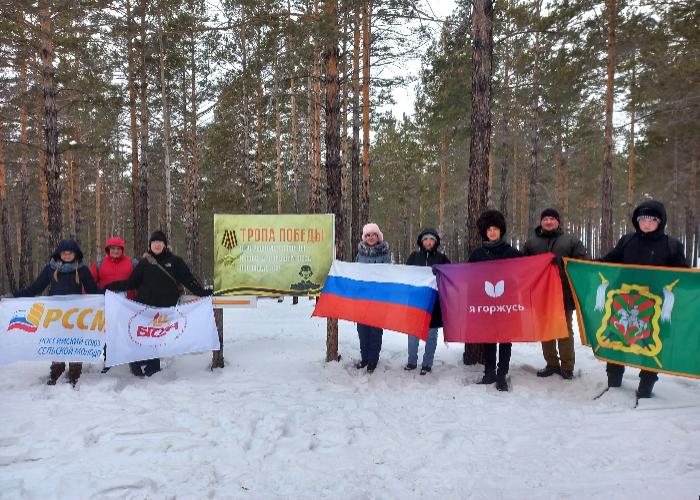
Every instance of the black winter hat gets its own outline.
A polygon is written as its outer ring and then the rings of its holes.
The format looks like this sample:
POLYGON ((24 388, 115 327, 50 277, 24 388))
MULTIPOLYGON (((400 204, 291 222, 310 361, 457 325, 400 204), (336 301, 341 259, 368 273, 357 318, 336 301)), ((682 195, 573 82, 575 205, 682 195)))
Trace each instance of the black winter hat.
POLYGON ((541 221, 544 217, 552 217, 556 219, 558 221, 560 221, 560 216, 557 210, 556 210, 552 208, 546 208, 546 209, 542 211, 540 218, 541 221))
POLYGON ((51 257, 56 261, 60 260, 60 256, 61 252, 66 251, 70 251, 75 253, 76 257, 76 261, 81 262, 83 259, 83 254, 77 242, 71 239, 61 240, 58 244, 51 257))
POLYGON ((506 232, 506 221, 504 216, 499 210, 487 210, 480 215, 477 221, 477 227, 483 241, 488 241, 487 233, 488 227, 497 227, 501 233, 501 238, 503 238, 506 232))
POLYGON ((416 243, 419 248, 422 247, 422 241, 425 236, 432 236, 436 240, 435 249, 439 248, 441 243, 441 239, 438 233, 438 231, 432 228, 424 228, 419 234, 417 238, 416 243))
POLYGON ((160 230, 155 230, 152 234, 149 240, 149 244, 154 241, 160 241, 164 243, 167 247, 168 242, 167 237, 164 232, 160 230))

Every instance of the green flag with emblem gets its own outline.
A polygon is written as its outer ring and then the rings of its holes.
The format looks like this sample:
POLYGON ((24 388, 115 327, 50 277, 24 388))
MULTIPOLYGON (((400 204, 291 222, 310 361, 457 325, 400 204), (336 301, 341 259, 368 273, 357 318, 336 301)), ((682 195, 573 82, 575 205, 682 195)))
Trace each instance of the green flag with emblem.
POLYGON ((614 363, 637 367, 652 371, 700 378, 700 271, 690 269, 611 264, 564 258, 566 270, 576 302, 582 344, 592 346, 594 355, 599 359, 614 363))

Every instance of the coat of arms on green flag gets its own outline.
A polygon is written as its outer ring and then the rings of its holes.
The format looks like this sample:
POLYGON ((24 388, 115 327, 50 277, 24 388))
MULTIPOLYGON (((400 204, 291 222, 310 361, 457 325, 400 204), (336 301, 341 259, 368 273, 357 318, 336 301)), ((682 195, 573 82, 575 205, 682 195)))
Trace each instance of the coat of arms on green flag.
POLYGON ((696 270, 601 263, 565 258, 566 269, 576 303, 582 343, 591 346, 596 357, 602 360, 642 368, 646 370, 700 378, 700 272, 696 270))
POLYGON ((214 219, 214 295, 245 295, 278 296, 283 295, 312 296, 319 295, 328 274, 334 255, 334 216, 323 214, 300 215, 292 214, 258 215, 237 215, 215 214, 214 219))

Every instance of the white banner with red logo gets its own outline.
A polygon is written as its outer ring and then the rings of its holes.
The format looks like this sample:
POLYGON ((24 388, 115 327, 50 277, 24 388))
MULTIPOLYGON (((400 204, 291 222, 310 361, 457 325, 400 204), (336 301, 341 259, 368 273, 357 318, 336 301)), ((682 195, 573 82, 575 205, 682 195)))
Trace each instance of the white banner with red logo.
POLYGON ((213 312, 212 297, 207 297, 191 302, 168 308, 156 308, 125 299, 114 293, 107 291, 105 297, 106 322, 107 326, 107 353, 106 366, 111 366, 155 358, 215 350, 220 348, 213 312))
POLYGON ((101 360, 105 336, 104 296, 100 295, 69 295, 59 296, 3 299, 0 303, 0 365, 20 361, 48 361, 97 362, 101 360))

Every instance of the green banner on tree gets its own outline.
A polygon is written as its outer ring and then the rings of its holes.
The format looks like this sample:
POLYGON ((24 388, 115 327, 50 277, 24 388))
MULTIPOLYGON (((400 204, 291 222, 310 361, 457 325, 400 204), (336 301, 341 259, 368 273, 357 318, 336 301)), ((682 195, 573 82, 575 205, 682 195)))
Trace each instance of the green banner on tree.
POLYGON ((282 295, 319 296, 334 257, 334 215, 315 214, 311 215, 218 215, 214 215, 214 295, 245 295, 278 296, 282 295))
POLYGON ((576 301, 582 343, 591 346, 596 357, 602 360, 646 369, 652 371, 700 378, 700 270, 611 264, 564 258, 567 273, 576 301))

